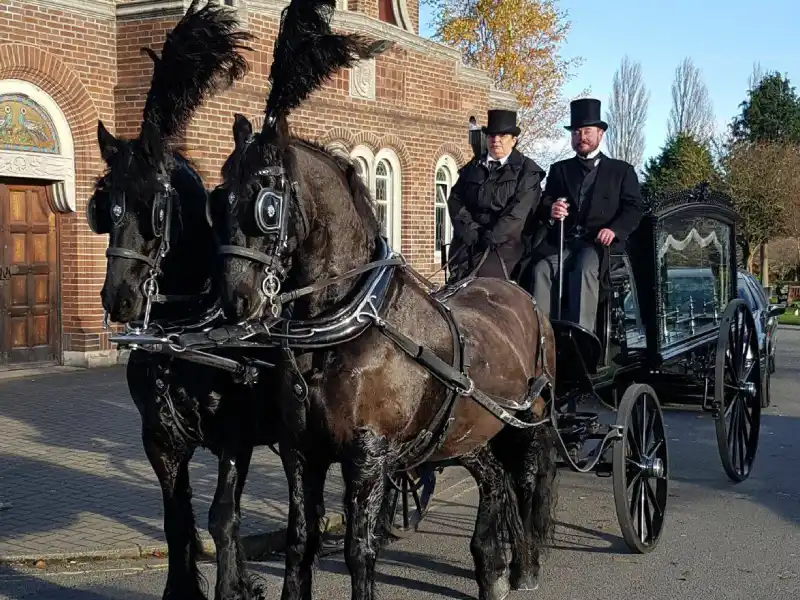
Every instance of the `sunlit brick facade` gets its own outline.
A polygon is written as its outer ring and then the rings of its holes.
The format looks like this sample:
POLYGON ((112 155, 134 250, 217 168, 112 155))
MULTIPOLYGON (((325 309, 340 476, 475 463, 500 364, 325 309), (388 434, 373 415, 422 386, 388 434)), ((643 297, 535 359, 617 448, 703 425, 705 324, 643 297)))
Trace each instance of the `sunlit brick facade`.
MULTIPOLYGON (((40 361, 82 365, 109 364, 117 358, 102 328, 99 295, 105 271, 105 238, 91 234, 83 216, 94 179, 103 169, 95 137, 98 118, 116 135, 136 136, 151 72, 151 61, 138 51, 144 45, 159 50, 166 33, 187 9, 190 0, 4 0, 0 6, 0 368, 40 361)), ((482 120, 488 107, 514 107, 513 96, 493 90, 485 73, 464 67, 457 52, 418 36, 419 13, 417 0, 340 0, 334 27, 396 42, 394 48, 375 60, 339 74, 291 117, 293 131, 354 157, 371 187, 390 242, 422 271, 432 271, 437 264, 436 232, 446 240, 449 230, 442 204, 459 168, 472 154, 467 141, 467 119, 473 114, 482 120)), ((231 128, 234 111, 256 119, 263 111, 267 78, 280 11, 288 2, 277 0, 224 0, 239 12, 243 25, 258 38, 247 57, 253 69, 246 79, 199 110, 185 141, 209 188, 219 182, 220 165, 232 148, 231 128)))

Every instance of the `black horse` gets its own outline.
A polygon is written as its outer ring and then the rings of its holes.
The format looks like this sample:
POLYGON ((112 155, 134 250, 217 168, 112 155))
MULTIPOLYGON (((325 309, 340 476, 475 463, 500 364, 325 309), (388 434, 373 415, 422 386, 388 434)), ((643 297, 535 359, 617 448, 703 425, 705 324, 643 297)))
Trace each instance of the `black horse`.
POLYGON ((374 599, 374 567, 389 513, 385 483, 387 473, 451 458, 467 467, 479 484, 480 502, 472 545, 481 600, 500 600, 510 589, 536 588, 543 542, 552 534, 555 467, 552 430, 545 416, 547 390, 555 374, 554 337, 549 323, 536 309, 531 297, 515 284, 501 279, 476 279, 434 298, 427 283, 386 247, 368 196, 352 165, 309 143, 289 137, 286 116, 337 69, 386 50, 384 42, 369 43, 357 36, 332 34, 329 24, 335 0, 293 1, 284 11, 271 72, 272 84, 262 131, 254 135, 249 120, 238 115, 234 127, 235 149, 223 168, 223 182, 211 196, 211 216, 222 243, 224 283, 222 294, 225 316, 251 338, 282 346, 289 359, 279 396, 285 427, 279 443, 291 493, 283 600, 309 599, 312 588, 311 568, 320 543, 317 512, 328 466, 341 461, 346 488, 346 561, 352 577, 352 598, 362 600, 374 599), (509 536, 513 552, 510 577, 506 575, 501 540, 509 536), (515 417, 507 408, 545 425, 535 428, 515 417))
MULTIPOLYGON (((207 193, 200 176, 176 145, 193 115, 204 99, 245 76, 249 66, 240 53, 251 36, 239 30, 235 12, 210 3, 198 10, 196 0, 168 36, 160 58, 151 49, 144 49, 155 64, 139 136, 130 140, 117 139, 98 123, 98 141, 107 169, 88 204, 87 217, 94 232, 109 235, 107 274, 101 294, 103 307, 112 320, 161 337, 182 324, 211 323, 218 313, 217 259, 218 243, 206 217, 207 193)), ((145 350, 134 350, 128 359, 127 372, 129 391, 141 415, 143 445, 162 488, 169 563, 164 599, 199 600, 206 597, 196 562, 202 551, 192 512, 188 465, 196 447, 206 447, 219 457, 219 482, 209 517, 209 528, 216 545, 218 570, 216 598, 250 598, 252 586, 243 576, 245 558, 238 543, 240 501, 254 446, 276 442, 274 405, 264 400, 274 386, 267 371, 254 385, 245 385, 239 374, 145 350)))

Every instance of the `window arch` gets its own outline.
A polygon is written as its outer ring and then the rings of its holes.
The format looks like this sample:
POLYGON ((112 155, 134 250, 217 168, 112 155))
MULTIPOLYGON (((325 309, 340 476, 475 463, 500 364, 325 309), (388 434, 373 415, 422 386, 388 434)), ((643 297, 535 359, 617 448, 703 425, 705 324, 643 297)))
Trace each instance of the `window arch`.
POLYGON ((385 236, 393 249, 399 252, 401 247, 401 220, 402 216, 401 185, 401 168, 399 160, 395 152, 389 149, 382 149, 376 155, 367 147, 363 145, 358 145, 351 151, 350 156, 357 172, 367 186, 370 191, 376 216, 381 223, 381 235, 385 236))
POLYGON ((385 218, 382 222, 382 230, 387 238, 391 247, 397 251, 401 251, 401 226, 402 212, 401 167, 399 159, 393 150, 385 148, 376 153, 373 170, 373 197, 376 202, 376 213, 380 217, 379 211, 384 211, 385 218))
POLYGON ((455 161, 450 155, 444 155, 437 161, 434 171, 434 259, 437 264, 441 257, 442 246, 450 243, 452 236, 452 225, 448 213, 447 202, 450 192, 458 177, 458 169, 455 161))

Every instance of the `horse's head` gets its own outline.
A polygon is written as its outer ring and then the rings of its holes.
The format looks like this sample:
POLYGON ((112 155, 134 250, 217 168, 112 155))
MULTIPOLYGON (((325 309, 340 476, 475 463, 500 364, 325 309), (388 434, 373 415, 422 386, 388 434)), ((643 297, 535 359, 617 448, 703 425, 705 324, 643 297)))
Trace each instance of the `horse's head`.
MULTIPOLYGON (((285 118, 280 118, 254 136, 249 120, 237 114, 234 128, 235 150, 223 166, 223 183, 211 193, 209 214, 221 244, 220 251, 223 258, 221 289, 223 310, 231 322, 267 317, 277 317, 282 307, 281 296, 314 282, 339 275, 369 260, 374 251, 379 226, 370 202, 369 192, 351 163, 307 142, 289 139, 285 118)), ((306 299, 305 316, 313 316, 337 301, 355 283, 349 280, 317 290, 306 299)))
POLYGON ((277 305, 274 301, 291 269, 295 253, 309 237, 315 208, 313 202, 304 201, 306 194, 297 194, 300 182, 291 176, 298 170, 291 167, 286 120, 282 119, 274 127, 266 126, 262 132, 254 134, 251 123, 242 115, 236 114, 233 128, 234 150, 223 167, 223 183, 212 192, 209 204, 209 215, 221 243, 220 252, 223 259, 222 302, 226 316, 233 321, 259 316, 277 305))
MULTIPOLYGON (((237 114, 233 130, 235 147, 223 168, 223 183, 212 193, 210 215, 220 240, 223 259, 222 300, 226 316, 232 321, 277 315, 281 308, 278 298, 287 281, 296 286, 353 266, 361 259, 357 251, 345 248, 344 238, 351 238, 361 245, 360 251, 369 251, 375 239, 365 240, 365 229, 355 222, 364 210, 353 205, 353 197, 362 197, 352 166, 343 166, 328 154, 291 141, 286 117, 313 91, 339 69, 352 66, 360 59, 372 58, 392 48, 392 43, 384 41, 369 42, 357 35, 333 33, 329 23, 335 8, 333 0, 295 1, 284 9, 270 74, 271 84, 262 130, 256 134, 247 118, 237 114)), ((334 297, 340 290, 335 286, 323 293, 334 297)))
POLYGON ((107 168, 106 173, 97 181, 94 193, 87 204, 87 220, 94 233, 109 235, 106 276, 101 293, 102 306, 114 322, 126 323, 142 317, 147 294, 153 296, 159 292, 159 283, 169 288, 183 288, 184 293, 199 292, 198 288, 209 275, 209 262, 184 261, 184 269, 178 269, 176 263, 188 257, 185 251, 190 241, 206 240, 204 245, 195 245, 195 252, 201 253, 213 240, 213 233, 203 217, 205 192, 202 182, 184 159, 166 147, 154 127, 146 124, 139 137, 131 140, 118 139, 106 130, 102 122, 98 122, 98 143, 107 168))
POLYGON ((175 296, 199 294, 208 283, 214 252, 214 236, 205 216, 206 192, 198 175, 176 149, 194 113, 207 97, 231 85, 248 72, 248 64, 239 51, 249 48, 240 43, 253 37, 238 30, 236 12, 211 2, 198 10, 198 0, 194 0, 184 16, 168 35, 160 57, 148 47, 142 50, 153 60, 154 68, 139 135, 131 140, 117 139, 100 122, 98 126, 98 144, 107 168, 87 206, 87 218, 94 233, 109 234, 107 273, 101 295, 103 307, 114 321, 125 323, 140 318, 148 303, 145 299, 164 299, 164 294, 175 296))

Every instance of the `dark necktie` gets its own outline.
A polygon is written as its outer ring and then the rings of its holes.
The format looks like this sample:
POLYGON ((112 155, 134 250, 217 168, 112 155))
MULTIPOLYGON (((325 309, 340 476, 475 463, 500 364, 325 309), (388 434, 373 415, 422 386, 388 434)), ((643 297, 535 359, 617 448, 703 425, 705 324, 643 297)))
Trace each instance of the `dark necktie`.
POLYGON ((500 164, 498 161, 492 160, 488 162, 488 168, 489 174, 491 174, 499 168, 500 164))
POLYGON ((592 171, 595 167, 595 163, 600 160, 598 157, 590 158, 585 158, 578 156, 578 161, 579 159, 581 165, 585 171, 592 171))

